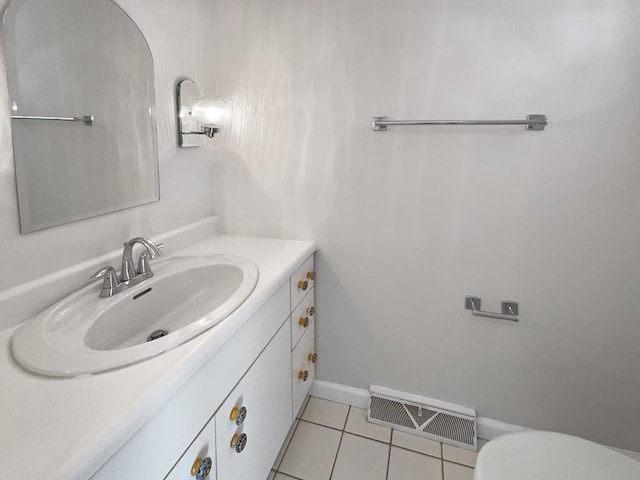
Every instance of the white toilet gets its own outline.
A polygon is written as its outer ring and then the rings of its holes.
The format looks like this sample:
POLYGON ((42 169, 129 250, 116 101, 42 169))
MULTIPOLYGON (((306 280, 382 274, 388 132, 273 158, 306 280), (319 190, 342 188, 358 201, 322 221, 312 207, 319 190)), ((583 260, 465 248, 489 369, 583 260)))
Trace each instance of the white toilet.
POLYGON ((640 463, 611 449, 590 441, 573 436, 559 433, 539 431, 528 431, 503 435, 487 443, 478 454, 475 470, 474 480, 640 480, 640 463))

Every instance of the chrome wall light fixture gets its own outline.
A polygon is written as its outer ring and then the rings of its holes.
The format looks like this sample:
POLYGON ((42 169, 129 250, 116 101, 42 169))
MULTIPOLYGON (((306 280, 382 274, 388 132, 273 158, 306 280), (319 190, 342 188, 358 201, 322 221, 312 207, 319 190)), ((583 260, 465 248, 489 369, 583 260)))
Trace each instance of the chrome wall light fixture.
POLYGON ((178 120, 178 126, 179 146, 184 147, 192 147, 201 146, 203 137, 211 138, 223 127, 228 124, 231 114, 230 105, 225 101, 215 96, 202 97, 196 84, 191 79, 184 79, 179 82, 177 86, 178 120))

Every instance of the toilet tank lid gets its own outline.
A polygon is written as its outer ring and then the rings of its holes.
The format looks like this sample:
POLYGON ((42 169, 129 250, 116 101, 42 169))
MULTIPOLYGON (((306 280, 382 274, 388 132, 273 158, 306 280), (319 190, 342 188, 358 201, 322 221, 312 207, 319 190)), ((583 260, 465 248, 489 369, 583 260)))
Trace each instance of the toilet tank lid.
POLYGON ((640 463, 609 448, 581 438, 561 433, 538 431, 527 431, 503 435, 487 443, 480 452, 477 459, 474 480, 523 480, 544 479, 571 480, 640 480, 640 463))

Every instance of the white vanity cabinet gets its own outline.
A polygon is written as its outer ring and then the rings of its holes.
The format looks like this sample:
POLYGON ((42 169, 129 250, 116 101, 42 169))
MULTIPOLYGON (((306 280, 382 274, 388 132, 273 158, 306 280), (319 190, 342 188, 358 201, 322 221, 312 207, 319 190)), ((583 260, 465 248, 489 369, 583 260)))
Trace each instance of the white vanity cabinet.
POLYGON ((293 311, 291 317, 291 349, 293 350, 307 330, 312 330, 313 328, 312 324, 315 317, 315 302, 314 289, 312 288, 305 297, 304 297, 293 311))
POLYGON ((290 289, 292 313, 291 318, 291 347, 292 351, 291 368, 292 393, 293 401, 292 417, 294 420, 301 407, 315 377, 315 364, 317 360, 317 355, 315 351, 315 291, 314 286, 315 282, 314 259, 312 255, 302 264, 290 278, 290 289))
POLYGON ((317 355, 315 351, 315 344, 314 325, 311 324, 298 343, 295 347, 292 353, 291 368, 293 405, 293 418, 295 418, 301 407, 315 377, 315 364, 317 359, 317 355))
POLYGON ((313 286, 315 279, 312 255, 273 295, 127 443, 119 450, 93 475, 92 480, 138 480, 143 479, 192 480, 197 478, 198 459, 212 461, 208 480, 259 480, 266 478, 293 421, 311 385, 314 375, 314 323, 315 314, 313 286), (292 311, 297 316, 301 312, 310 317, 307 326, 292 325, 292 311), (306 380, 298 377, 301 370, 307 372, 306 380))
POLYGON ((216 433, 217 471, 219 480, 231 479, 261 479, 266 477, 279 451, 281 444, 290 428, 292 403, 290 388, 289 367, 290 363, 289 346, 290 341, 288 325, 285 323, 246 375, 222 405, 215 417, 216 423, 216 433))
POLYGON ((216 460, 215 453, 215 420, 213 417, 203 429, 167 476, 165 480, 192 480, 200 478, 202 480, 206 478, 212 480, 216 478, 215 473, 216 460))
POLYGON ((312 255, 298 268, 290 278, 290 288, 291 308, 292 312, 295 308, 311 290, 315 283, 314 259, 312 255))

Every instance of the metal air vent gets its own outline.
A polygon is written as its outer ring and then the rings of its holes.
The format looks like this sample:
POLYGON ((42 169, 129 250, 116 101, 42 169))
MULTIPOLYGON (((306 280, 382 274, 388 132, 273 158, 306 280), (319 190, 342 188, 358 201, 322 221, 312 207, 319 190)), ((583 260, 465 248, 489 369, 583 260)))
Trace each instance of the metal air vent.
POLYGON ((435 400, 394 391, 381 387, 372 387, 368 420, 373 423, 391 427, 395 429, 411 433, 456 446, 472 450, 477 450, 477 421, 475 410, 435 400))

